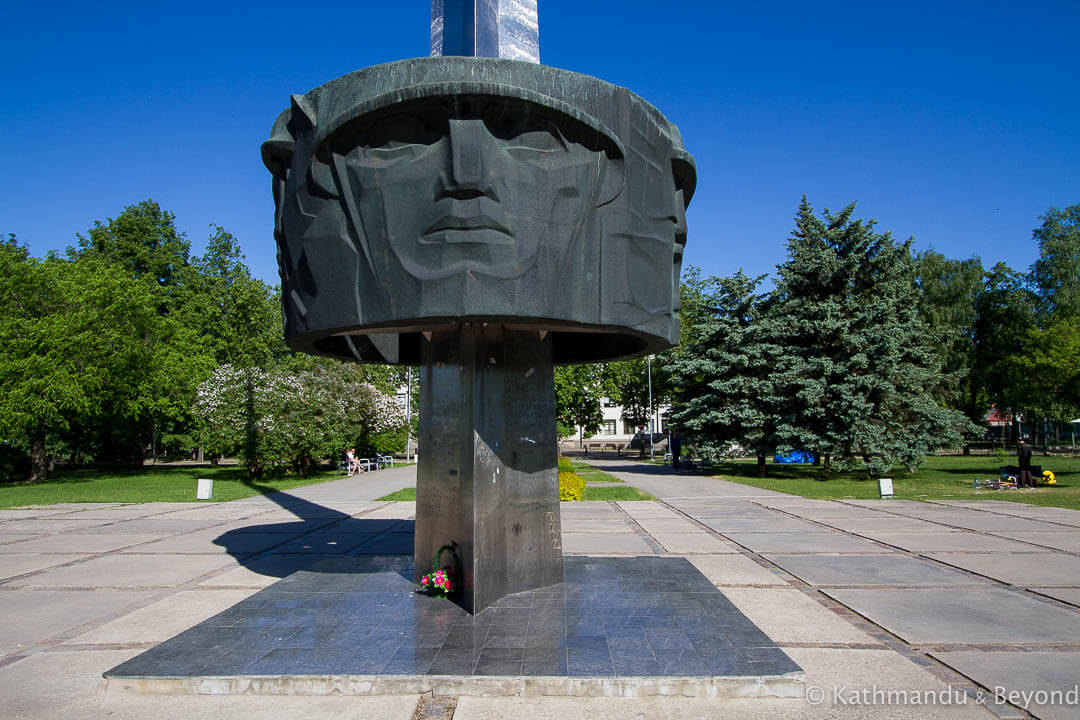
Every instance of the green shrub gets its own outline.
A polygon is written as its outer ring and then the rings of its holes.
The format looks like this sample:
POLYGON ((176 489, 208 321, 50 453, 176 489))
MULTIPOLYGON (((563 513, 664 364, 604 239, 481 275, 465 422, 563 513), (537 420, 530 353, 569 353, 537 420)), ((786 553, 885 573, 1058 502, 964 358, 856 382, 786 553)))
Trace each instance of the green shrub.
POLYGON ((586 481, 574 472, 559 472, 559 493, 560 501, 579 501, 583 499, 586 485, 586 481))

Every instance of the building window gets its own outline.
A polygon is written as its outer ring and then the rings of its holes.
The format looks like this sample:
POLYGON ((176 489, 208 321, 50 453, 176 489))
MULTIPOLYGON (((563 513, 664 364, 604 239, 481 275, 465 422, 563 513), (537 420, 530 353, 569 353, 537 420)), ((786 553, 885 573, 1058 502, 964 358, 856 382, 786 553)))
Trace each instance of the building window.
POLYGON ((628 435, 632 435, 636 434, 637 430, 636 426, 633 422, 628 420, 623 420, 623 434, 628 435))
POLYGON ((601 403, 603 407, 617 407, 617 403, 609 398, 602 398, 601 403))
POLYGON ((603 434, 608 435, 615 435, 615 430, 616 424, 614 420, 605 420, 603 426, 603 434))

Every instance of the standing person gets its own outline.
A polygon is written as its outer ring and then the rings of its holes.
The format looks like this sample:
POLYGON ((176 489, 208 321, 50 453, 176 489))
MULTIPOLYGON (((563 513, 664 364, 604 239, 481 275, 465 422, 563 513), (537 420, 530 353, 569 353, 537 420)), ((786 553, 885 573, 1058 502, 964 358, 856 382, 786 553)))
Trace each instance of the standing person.
POLYGON ((674 469, 678 471, 680 464, 680 460, 682 445, 681 436, 673 431, 670 437, 670 445, 672 456, 672 464, 674 469))
POLYGON ((1019 462, 1020 477, 1018 483, 1018 487, 1035 487, 1031 471, 1031 461, 1032 451, 1031 447, 1026 444, 1024 438, 1021 437, 1018 444, 1017 455, 1019 462))

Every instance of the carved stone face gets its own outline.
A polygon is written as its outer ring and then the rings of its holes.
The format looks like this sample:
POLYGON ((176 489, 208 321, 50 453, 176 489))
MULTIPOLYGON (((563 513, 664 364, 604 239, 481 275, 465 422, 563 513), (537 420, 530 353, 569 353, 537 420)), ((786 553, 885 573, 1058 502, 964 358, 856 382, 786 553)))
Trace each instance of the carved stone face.
MULTIPOLYGON (((402 268, 416 280, 433 280, 468 273, 506 279, 518 277, 534 266, 541 244, 548 249, 542 256, 564 258, 597 204, 606 175, 615 175, 601 137, 556 114, 518 100, 483 98, 437 98, 398 105, 356 120, 330 137, 319 160, 329 166, 353 222, 371 245, 386 244, 402 268)), ((392 275, 393 268, 379 269, 392 275)))

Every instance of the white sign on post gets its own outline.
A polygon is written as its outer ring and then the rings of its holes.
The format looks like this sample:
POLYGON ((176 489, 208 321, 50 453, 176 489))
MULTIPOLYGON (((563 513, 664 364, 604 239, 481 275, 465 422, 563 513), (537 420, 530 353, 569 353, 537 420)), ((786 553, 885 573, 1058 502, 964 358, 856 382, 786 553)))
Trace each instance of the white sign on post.
POLYGON ((879 493, 881 498, 886 499, 893 497, 893 483, 891 478, 879 478, 878 482, 879 486, 879 493))
POLYGON ((211 479, 198 479, 197 492, 197 500, 211 500, 213 480, 211 479))

